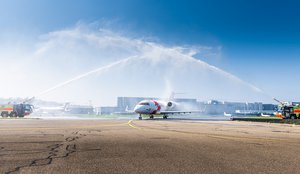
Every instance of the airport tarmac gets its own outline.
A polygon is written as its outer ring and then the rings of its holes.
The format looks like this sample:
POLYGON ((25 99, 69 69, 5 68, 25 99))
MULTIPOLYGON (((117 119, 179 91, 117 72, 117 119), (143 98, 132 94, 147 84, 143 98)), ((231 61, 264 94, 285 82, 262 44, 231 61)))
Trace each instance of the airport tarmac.
POLYGON ((299 173, 300 169, 299 163, 300 159, 300 126, 281 124, 276 124, 230 121, 181 120, 95 120, 54 120, 32 119, 0 119, 0 173, 110 173, 211 173, 299 173))

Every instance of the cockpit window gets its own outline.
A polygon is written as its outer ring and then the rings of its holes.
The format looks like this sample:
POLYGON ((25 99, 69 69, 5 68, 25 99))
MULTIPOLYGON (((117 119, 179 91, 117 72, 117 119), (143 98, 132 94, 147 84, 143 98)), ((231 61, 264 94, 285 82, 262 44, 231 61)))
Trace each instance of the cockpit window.
POLYGON ((29 105, 25 105, 25 109, 30 109, 30 106, 29 105))
POLYGON ((25 105, 25 110, 30 111, 32 110, 32 107, 29 105, 25 105))
POLYGON ((139 103, 139 105, 149 105, 149 103, 145 102, 141 102, 143 103, 139 103))

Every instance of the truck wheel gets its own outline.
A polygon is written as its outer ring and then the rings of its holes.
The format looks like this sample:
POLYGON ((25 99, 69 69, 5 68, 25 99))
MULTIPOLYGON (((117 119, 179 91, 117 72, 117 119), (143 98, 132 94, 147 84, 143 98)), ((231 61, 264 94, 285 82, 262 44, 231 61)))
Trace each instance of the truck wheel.
POLYGON ((287 114, 283 114, 285 115, 285 119, 291 119, 291 117, 289 113, 285 113, 287 114))
POLYGON ((4 118, 8 117, 8 114, 4 112, 3 113, 2 111, 1 116, 4 118))
POLYGON ((295 119, 295 116, 293 115, 289 118, 294 119, 295 119))
POLYGON ((13 112, 9 115, 12 117, 16 117, 18 115, 14 112, 13 112))

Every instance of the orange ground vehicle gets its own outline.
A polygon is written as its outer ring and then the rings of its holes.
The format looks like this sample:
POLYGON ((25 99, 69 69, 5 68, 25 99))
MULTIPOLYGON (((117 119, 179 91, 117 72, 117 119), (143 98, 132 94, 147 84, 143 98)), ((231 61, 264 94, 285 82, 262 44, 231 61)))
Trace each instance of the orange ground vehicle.
POLYGON ((28 104, 23 104, 23 103, 21 104, 8 104, 0 105, 0 115, 3 117, 9 117, 7 116, 14 117, 23 117, 32 113, 33 109, 32 110, 32 105, 28 104))
POLYGON ((290 102, 292 103, 284 102, 280 101, 274 98, 274 100, 280 103, 279 107, 278 105, 278 110, 275 115, 284 119, 300 119, 300 107, 299 102, 290 102))

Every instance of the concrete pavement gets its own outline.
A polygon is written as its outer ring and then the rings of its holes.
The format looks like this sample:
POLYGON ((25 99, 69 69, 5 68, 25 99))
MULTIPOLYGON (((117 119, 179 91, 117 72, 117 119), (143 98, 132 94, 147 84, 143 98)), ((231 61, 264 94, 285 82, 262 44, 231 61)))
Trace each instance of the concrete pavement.
POLYGON ((243 122, 221 121, 177 120, 59 120, 26 119, 12 120, 0 120, 0 173, 171 173, 273 173, 298 173, 300 169, 299 160, 300 162, 300 126, 276 124, 243 122))

